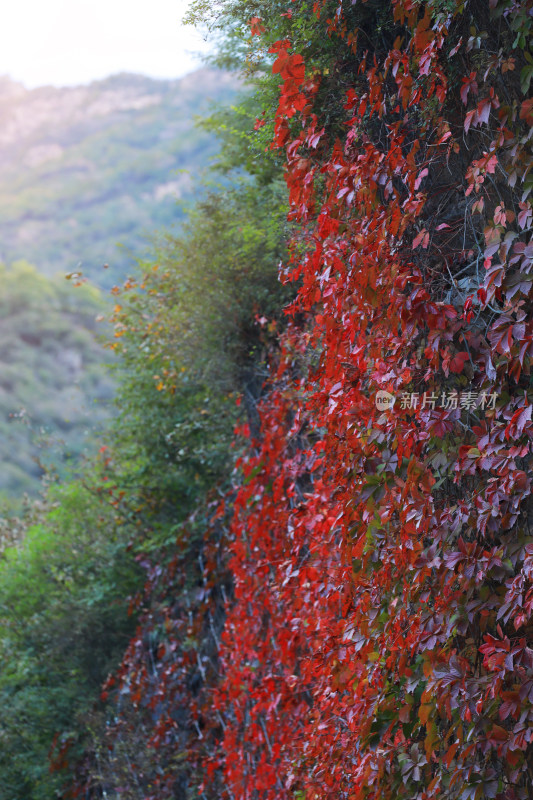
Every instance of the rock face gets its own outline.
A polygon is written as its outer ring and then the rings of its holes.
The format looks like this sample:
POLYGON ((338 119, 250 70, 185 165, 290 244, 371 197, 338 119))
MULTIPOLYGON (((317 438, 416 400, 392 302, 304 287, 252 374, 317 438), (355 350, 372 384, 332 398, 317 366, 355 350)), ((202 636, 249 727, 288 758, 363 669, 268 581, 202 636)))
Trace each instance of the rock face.
POLYGON ((142 255, 148 235, 181 219, 176 200, 190 197, 193 182, 190 177, 206 166, 217 147, 211 136, 194 128, 194 115, 209 113, 210 103, 230 102, 241 87, 235 76, 205 68, 180 80, 155 80, 138 75, 122 74, 84 86, 63 88, 45 87, 29 90, 7 78, 0 78, 0 260, 8 263, 23 257, 47 275, 80 269, 99 285, 108 286, 122 279, 131 267, 132 257, 115 245, 120 241, 132 255, 142 255))

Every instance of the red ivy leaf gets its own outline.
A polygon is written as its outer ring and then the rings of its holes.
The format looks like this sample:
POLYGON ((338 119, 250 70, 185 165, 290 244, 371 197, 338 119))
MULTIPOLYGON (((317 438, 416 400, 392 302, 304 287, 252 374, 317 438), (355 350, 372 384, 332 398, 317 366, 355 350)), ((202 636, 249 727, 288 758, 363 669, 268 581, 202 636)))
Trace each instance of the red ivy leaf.
POLYGON ((450 362, 450 368, 451 372, 458 374, 462 372, 465 363, 469 358, 468 352, 462 351, 454 356, 450 362))
POLYGON ((469 92, 472 91, 473 94, 477 94, 478 90, 478 85, 475 79, 477 74, 474 70, 468 77, 463 77, 462 81, 463 83, 462 87, 460 91, 460 95, 463 102, 466 105, 469 92))

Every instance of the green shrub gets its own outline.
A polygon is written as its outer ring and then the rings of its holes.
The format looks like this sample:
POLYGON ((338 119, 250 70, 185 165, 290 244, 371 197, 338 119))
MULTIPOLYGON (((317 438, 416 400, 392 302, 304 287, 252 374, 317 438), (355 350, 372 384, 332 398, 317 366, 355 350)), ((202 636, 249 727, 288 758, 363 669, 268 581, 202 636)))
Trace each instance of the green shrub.
POLYGON ((58 748, 67 743, 72 761, 81 751, 85 738, 84 717, 97 701, 102 681, 117 662, 133 629, 133 619, 128 617, 126 599, 137 584, 139 571, 115 526, 113 509, 80 484, 72 484, 61 489, 54 489, 48 501, 51 510, 44 514, 40 522, 29 529, 22 545, 6 550, 0 564, 0 767, 3 800, 50 800, 66 778, 63 771, 50 772, 48 758, 55 736, 58 748))

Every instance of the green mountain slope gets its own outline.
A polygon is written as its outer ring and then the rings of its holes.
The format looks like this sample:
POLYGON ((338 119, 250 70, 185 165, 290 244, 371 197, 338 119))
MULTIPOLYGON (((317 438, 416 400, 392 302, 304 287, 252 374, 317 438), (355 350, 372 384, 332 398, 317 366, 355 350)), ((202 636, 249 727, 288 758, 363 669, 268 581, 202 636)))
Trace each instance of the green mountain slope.
POLYGON ((43 87, 30 91, 6 78, 0 80, 0 260, 7 264, 22 258, 34 264, 41 273, 52 275, 80 270, 98 285, 109 287, 122 278, 131 266, 132 257, 146 249, 146 237, 176 222, 182 215, 175 201, 191 197, 194 178, 218 149, 214 137, 194 127, 194 116, 208 111, 213 101, 219 104, 231 101, 239 87, 237 78, 216 70, 202 69, 180 80, 155 80, 138 75, 122 74, 85 86, 65 88, 43 87), (116 247, 118 241, 126 248, 116 247))
POLYGON ((96 318, 103 305, 99 293, 89 286, 76 287, 62 278, 50 279, 38 274, 34 268, 24 262, 18 262, 10 268, 0 267, 0 495, 20 496, 25 491, 34 491, 43 472, 42 463, 61 473, 67 464, 74 464, 85 450, 95 446, 91 441, 91 434, 103 425, 109 414, 114 385, 102 364, 110 357, 98 342, 96 318))
POLYGON ((95 338, 96 318, 106 300, 88 287, 75 288, 63 275, 78 271, 105 290, 124 280, 156 231, 169 228, 183 217, 177 201, 192 199, 196 178, 219 148, 214 136, 195 127, 194 116, 207 113, 213 104, 230 103, 242 85, 236 78, 218 70, 202 69, 180 80, 155 80, 138 75, 120 74, 87 86, 64 88, 44 87, 30 91, 6 78, 0 78, 0 496, 20 497, 23 491, 35 492, 42 474, 41 461, 62 473, 66 465, 75 465, 90 444, 93 431, 103 427, 110 412, 113 384, 103 365, 107 355, 95 338))

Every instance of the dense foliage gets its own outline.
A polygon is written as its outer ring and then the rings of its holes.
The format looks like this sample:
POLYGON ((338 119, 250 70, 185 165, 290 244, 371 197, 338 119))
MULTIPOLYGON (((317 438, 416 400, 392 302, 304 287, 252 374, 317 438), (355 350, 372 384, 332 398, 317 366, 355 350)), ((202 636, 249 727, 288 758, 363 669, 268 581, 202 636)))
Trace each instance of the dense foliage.
POLYGON ((120 413, 111 438, 122 480, 129 483, 130 491, 156 498, 163 508, 168 504, 171 516, 193 510, 194 501, 231 470, 231 440, 237 415, 236 394, 240 390, 251 415, 264 377, 261 372, 264 355, 256 317, 260 311, 274 314, 288 293, 279 285, 275 266, 284 253, 282 238, 285 213, 278 182, 259 187, 246 183, 210 194, 191 213, 183 232, 161 241, 156 260, 137 281, 130 279, 115 294, 113 350, 121 356, 116 369, 121 389, 119 401, 120 413), (264 217, 264 206, 274 209, 270 219, 264 217))
MULTIPOLYGON (((196 797, 260 800, 287 798, 525 800, 532 792, 533 653, 531 639, 533 539, 530 532, 532 292, 531 123, 531 2, 378 0, 261 5, 229 1, 207 6, 198 0, 191 13, 222 35, 221 63, 246 64, 257 83, 256 98, 207 122, 226 139, 219 167, 241 182, 201 201, 182 237, 164 240, 156 262, 116 293, 113 346, 120 358, 120 415, 88 486, 87 511, 80 504, 80 536, 95 510, 116 539, 94 539, 97 552, 116 540, 126 575, 110 582, 114 559, 103 558, 96 571, 102 599, 129 588, 134 556, 146 572, 130 604, 137 626, 118 667, 110 673, 100 694, 77 707, 69 680, 53 704, 58 736, 52 750, 52 778, 43 780, 42 744, 53 732, 41 722, 42 738, 31 749, 40 765, 38 781, 24 773, 25 797, 48 799, 74 766, 73 796, 161 800, 196 797), (76 766, 65 750, 71 739, 86 747, 76 766), (74 738, 65 731, 67 706, 76 725, 74 738), (288 199, 279 190, 282 168, 288 199)), ((7 613, 2 641, 14 647, 17 676, 28 663, 31 688, 37 662, 26 654, 46 647, 53 668, 62 637, 46 638, 56 609, 68 614, 68 593, 51 591, 43 612, 20 610, 31 635, 16 638, 7 613)), ((120 613, 100 627, 104 606, 85 603, 88 572, 68 560, 59 569, 76 572, 74 597, 104 663, 116 655, 108 624, 123 632, 120 613)), ((7 572, 5 609, 26 573, 21 549, 13 552, 16 573, 7 572)), ((9 691, 24 700, 24 687, 4 666, 0 679, 9 691)), ((75 671, 84 668, 84 650, 72 650, 75 671)))
MULTIPOLYGON (((247 480, 237 495, 230 537, 236 601, 229 612, 222 647, 223 682, 216 693, 218 709, 226 718, 222 747, 226 792, 232 797, 391 797, 524 798, 530 796, 531 680, 530 613, 532 543, 529 528, 531 408, 529 396, 531 253, 530 155, 531 101, 524 98, 529 82, 530 6, 508 3, 420 4, 402 1, 354 6, 315 4, 316 24, 338 47, 327 69, 320 69, 290 29, 270 47, 281 82, 273 145, 285 149, 292 218, 304 224, 308 253, 294 254, 283 275, 303 281, 293 311, 307 314, 307 326, 290 330, 284 338, 277 376, 262 411, 263 433, 258 451, 241 463, 247 480), (394 393, 397 405, 379 407, 377 392, 394 393)), ((263 23, 256 17, 251 30, 261 36, 263 23)), ((309 13, 297 4, 288 17, 309 13)))
MULTIPOLYGON (((274 177, 254 188, 253 181, 236 176, 233 185, 208 194, 192 213, 182 233, 161 237, 152 263, 141 264, 140 274, 114 289, 110 347, 114 352, 113 378, 117 389, 117 417, 107 433, 98 458, 82 470, 80 481, 49 497, 50 508, 38 509, 26 532, 17 524, 18 547, 9 550, 0 571, 5 600, 0 602, 0 639, 10 660, 0 667, 5 703, 0 718, 3 747, 3 790, 6 800, 25 798, 46 800, 65 790, 70 770, 85 748, 80 774, 86 773, 86 786, 103 785, 108 792, 134 780, 134 786, 157 785, 159 767, 144 750, 160 715, 154 696, 138 697, 136 672, 126 675, 117 694, 114 680, 99 700, 99 690, 107 673, 125 652, 125 661, 148 658, 141 676, 160 675, 155 662, 176 609, 187 610, 202 575, 203 530, 211 512, 199 510, 183 534, 182 523, 215 484, 228 482, 236 452, 232 447, 233 428, 238 418, 237 395, 242 390, 244 407, 252 415, 264 376, 265 338, 255 318, 263 308, 274 316, 290 293, 277 282, 277 262, 285 256, 286 209, 280 180, 274 177), (158 578, 163 568, 175 574, 174 597, 168 585, 158 596, 158 578), (22 586, 36 587, 33 596, 14 602, 22 586), (142 621, 128 649, 124 644, 139 614, 142 621), (270 219, 264 217, 264 207, 275 207, 270 219), (110 723, 113 736, 107 743, 106 722, 110 723), (148 572, 145 588, 138 565, 148 572), (131 763, 137 764, 143 775, 132 774, 131 763), (110 717, 111 699, 117 704, 110 717)), ((182 760, 170 756, 175 783, 181 781, 182 760)), ((81 303, 88 287, 79 287, 81 303)))
POLYGON ((60 769, 50 770, 49 756, 54 753, 56 767, 63 766, 66 758, 79 756, 89 739, 88 716, 98 698, 102 683, 124 649, 134 629, 134 619, 128 614, 127 593, 134 591, 139 579, 139 567, 126 550, 110 504, 100 502, 97 494, 81 484, 50 492, 46 505, 29 526, 21 543, 4 551, 0 567, 0 711, 2 798, 53 798, 65 781, 60 769))

